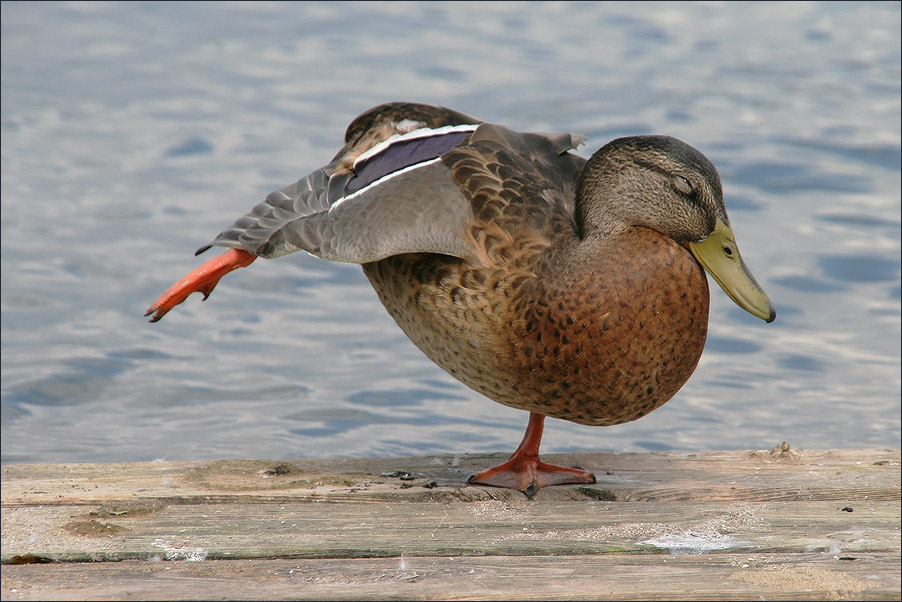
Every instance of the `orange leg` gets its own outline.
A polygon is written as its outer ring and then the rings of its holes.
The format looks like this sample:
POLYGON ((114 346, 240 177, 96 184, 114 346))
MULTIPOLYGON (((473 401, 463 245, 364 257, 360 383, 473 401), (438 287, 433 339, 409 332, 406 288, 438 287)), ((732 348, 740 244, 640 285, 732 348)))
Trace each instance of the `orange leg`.
POLYGON ((544 425, 545 416, 537 413, 531 413, 527 429, 522 441, 508 461, 470 477, 469 483, 516 489, 523 492, 530 498, 542 487, 567 484, 591 484, 596 482, 595 475, 582 469, 564 467, 548 464, 541 461, 538 454, 544 425))
POLYGON ((222 276, 235 269, 250 265, 258 256, 244 250, 230 249, 223 254, 204 263, 168 289, 161 297, 150 306, 144 315, 154 314, 150 321, 155 322, 159 320, 171 309, 182 302, 193 292, 202 292, 205 300, 215 287, 222 276))

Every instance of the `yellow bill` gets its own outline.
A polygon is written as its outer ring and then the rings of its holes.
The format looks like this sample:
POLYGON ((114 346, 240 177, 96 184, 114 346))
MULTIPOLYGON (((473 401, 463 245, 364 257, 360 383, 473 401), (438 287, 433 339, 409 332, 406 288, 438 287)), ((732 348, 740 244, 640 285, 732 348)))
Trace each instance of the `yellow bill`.
POLYGON ((718 219, 714 232, 701 242, 689 243, 690 250, 696 258, 734 302, 745 310, 769 323, 775 320, 776 314, 775 309, 771 301, 757 282, 741 258, 732 229, 722 220, 718 219))

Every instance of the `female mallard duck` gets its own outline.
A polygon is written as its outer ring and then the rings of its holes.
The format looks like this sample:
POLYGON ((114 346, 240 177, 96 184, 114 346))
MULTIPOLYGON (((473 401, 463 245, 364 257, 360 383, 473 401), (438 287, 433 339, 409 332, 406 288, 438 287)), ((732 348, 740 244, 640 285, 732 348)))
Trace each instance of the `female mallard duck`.
POLYGON ((154 322, 196 290, 208 296, 222 275, 262 257, 271 258, 302 250, 327 260, 359 263, 390 314, 410 339, 433 361, 468 386, 500 403, 531 412, 525 437, 509 461, 471 477, 470 482, 517 489, 531 495, 543 486, 595 482, 591 472, 541 463, 538 454, 545 415, 590 425, 612 425, 638 419, 668 401, 690 377, 701 355, 707 332, 709 296, 704 267, 739 306, 770 323, 776 317, 773 306, 741 259, 725 209, 717 170, 699 151, 670 136, 637 136, 613 140, 586 160, 570 152, 584 140, 579 135, 520 133, 442 107, 394 102, 373 108, 355 119, 346 131, 345 145, 328 165, 272 194, 210 243, 231 248, 173 285, 147 312, 154 322))

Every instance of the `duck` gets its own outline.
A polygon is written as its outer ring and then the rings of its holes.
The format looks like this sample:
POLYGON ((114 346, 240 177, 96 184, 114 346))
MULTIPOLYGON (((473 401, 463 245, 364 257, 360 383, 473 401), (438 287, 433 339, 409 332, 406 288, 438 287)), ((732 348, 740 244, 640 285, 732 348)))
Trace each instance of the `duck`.
POLYGON ((467 386, 494 401, 530 413, 524 439, 507 461, 471 476, 468 484, 516 489, 531 498, 543 487, 595 483, 595 474, 580 467, 559 466, 541 461, 539 450, 546 416, 598 427, 616 425, 643 417, 672 398, 695 371, 706 341, 710 298, 706 271, 739 307, 770 324, 776 317, 775 308, 740 255, 724 204, 721 178, 709 159, 690 145, 667 135, 635 135, 608 141, 586 160, 575 151, 587 139, 577 134, 521 132, 443 107, 409 102, 390 102, 365 111, 348 125, 343 146, 327 165, 272 193, 196 253, 218 246, 227 248, 170 287, 145 313, 154 323, 196 291, 206 299, 223 276, 260 258, 272 259, 302 250, 324 260, 359 264, 385 308, 405 334, 432 361, 467 386))

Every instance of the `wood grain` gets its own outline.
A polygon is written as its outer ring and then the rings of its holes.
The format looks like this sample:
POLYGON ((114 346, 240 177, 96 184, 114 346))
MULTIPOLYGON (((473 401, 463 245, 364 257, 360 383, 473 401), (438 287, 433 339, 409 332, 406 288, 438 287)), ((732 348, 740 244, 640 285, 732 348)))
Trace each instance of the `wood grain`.
POLYGON ((650 599, 900 599, 900 450, 795 450, 779 445, 772 450, 696 453, 549 455, 550 461, 593 469, 599 479, 596 485, 547 488, 530 500, 518 492, 466 485, 466 476, 500 458, 484 456, 439 456, 387 459, 23 465, 2 466, 2 599, 650 599))

